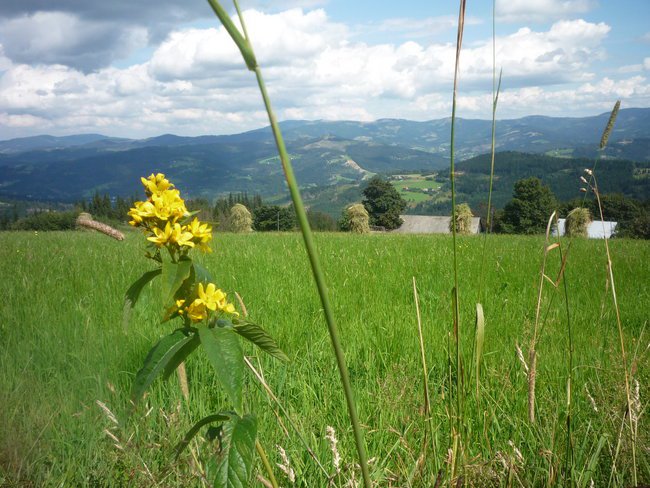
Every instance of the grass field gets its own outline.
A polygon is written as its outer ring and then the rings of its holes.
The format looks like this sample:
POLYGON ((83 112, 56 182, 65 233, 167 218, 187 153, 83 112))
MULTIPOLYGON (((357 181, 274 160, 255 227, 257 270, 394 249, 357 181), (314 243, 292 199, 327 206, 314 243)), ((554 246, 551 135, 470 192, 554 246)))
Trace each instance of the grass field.
MULTIPOLYGON (((144 256, 141 234, 129 232, 125 242, 117 242, 97 233, 0 233, 0 273, 2 277, 0 331, 0 486, 21 482, 26 486, 202 486, 200 464, 214 448, 200 440, 176 462, 169 452, 195 420, 226 405, 204 357, 191 358, 187 365, 190 388, 190 404, 183 402, 176 377, 154 383, 147 404, 129 416, 128 392, 134 375, 152 343, 175 326, 158 323, 161 305, 155 284, 146 290, 126 329, 121 324, 123 291, 150 266, 144 256), (117 426, 95 402, 102 401, 117 416, 117 426)), ((448 338, 451 328, 451 239, 446 236, 320 234, 317 239, 340 328, 370 458, 372 475, 377 487, 432 486, 438 471, 448 472, 449 423, 448 338), (425 426, 416 317, 411 278, 415 276, 419 287, 437 451, 430 449, 420 465, 425 426)), ((486 334, 480 396, 477 400, 473 384, 465 384, 464 422, 464 480, 471 486, 551 486, 562 483, 566 449, 566 407, 567 348, 564 294, 547 286, 544 293, 542 327, 537 356, 537 424, 527 422, 527 378, 515 351, 517 342, 526 353, 534 319, 543 237, 489 236, 485 274, 486 334)), ((248 408, 259 415, 260 439, 274 464, 282 462, 275 445, 285 448, 296 474, 296 487, 327 487, 328 478, 309 455, 290 425, 292 421, 328 473, 335 473, 325 428, 332 425, 337 433, 343 469, 331 482, 342 487, 353 475, 359 480, 351 431, 327 332, 299 234, 216 235, 212 254, 202 259, 222 288, 242 295, 252 320, 268 329, 292 360, 287 366, 263 356, 259 358, 266 379, 289 414, 278 413, 251 376, 247 384, 248 408)), ((614 309, 606 287, 606 263, 602 241, 574 240, 566 272, 574 340, 574 364, 572 397, 573 485, 580 486, 632 486, 631 448, 626 432, 616 453, 626 403, 614 309)), ((628 354, 634 359, 632 389, 640 393, 636 457, 640 482, 650 483, 650 429, 645 412, 650 374, 648 368, 650 331, 646 328, 650 307, 650 246, 644 241, 612 240, 613 265, 628 354)), ((461 319, 460 330, 466 367, 470 370, 482 242, 480 237, 459 238, 461 319)), ((553 259, 546 273, 554 277, 560 264, 553 259)), ((292 486, 278 469, 281 486, 292 486)))
POLYGON ((432 195, 416 191, 411 191, 411 189, 439 189, 442 185, 441 183, 433 180, 427 180, 423 177, 419 175, 408 175, 407 179, 397 180, 392 180, 391 182, 406 201, 410 203, 419 203, 424 201, 428 201, 433 199, 432 195))

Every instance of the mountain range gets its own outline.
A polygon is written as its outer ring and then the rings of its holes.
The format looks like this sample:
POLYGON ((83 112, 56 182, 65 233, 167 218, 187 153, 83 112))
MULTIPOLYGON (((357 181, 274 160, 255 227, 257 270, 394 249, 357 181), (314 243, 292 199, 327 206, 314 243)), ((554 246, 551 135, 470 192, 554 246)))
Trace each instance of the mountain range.
MULTIPOLYGON (((56 137, 47 135, 0 141, 0 198, 70 201, 89 197, 96 192, 125 196, 140 195, 139 176, 162 171, 188 196, 212 198, 229 192, 258 192, 267 197, 287 193, 270 127, 234 135, 185 137, 168 134, 146 139, 115 138, 97 134, 87 134, 56 137)), ((285 121, 281 126, 299 183, 307 194, 320 194, 318 188, 348 188, 357 186, 372 174, 421 171, 436 172, 449 167, 450 118, 420 122, 386 118, 373 122, 335 121, 285 121)), ((593 158, 597 153, 600 137, 609 117, 608 112, 593 117, 565 118, 535 116, 497 121, 496 151, 518 151, 566 158, 579 157, 593 158)), ((650 161, 650 109, 632 108, 620 110, 608 147, 600 157, 641 162, 650 161)), ((456 156, 460 161, 490 152, 491 120, 456 119, 456 156)))

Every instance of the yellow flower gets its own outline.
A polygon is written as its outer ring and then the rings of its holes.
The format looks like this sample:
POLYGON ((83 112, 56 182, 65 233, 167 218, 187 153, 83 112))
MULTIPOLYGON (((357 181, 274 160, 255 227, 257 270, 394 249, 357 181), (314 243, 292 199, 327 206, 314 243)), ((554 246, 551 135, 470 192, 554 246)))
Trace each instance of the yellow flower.
POLYGON ((199 299, 195 299, 186 309, 187 315, 193 322, 198 322, 203 320, 207 318, 207 312, 205 304, 199 299))
POLYGON ((193 242, 204 252, 211 252, 209 245, 209 243, 212 239, 212 227, 206 223, 202 223, 195 217, 192 222, 185 227, 185 230, 192 233, 193 237, 193 242))
POLYGON ((147 178, 142 177, 141 180, 147 194, 152 195, 160 193, 174 186, 166 179, 164 174, 159 173, 155 175, 153 173, 147 178))
POLYGON ((239 315, 236 311, 232 303, 227 302, 225 293, 221 289, 217 289, 213 283, 209 283, 205 289, 202 283, 199 283, 198 290, 198 300, 205 304, 205 305, 209 310, 214 311, 219 310, 230 314, 239 315))
POLYGON ((168 221, 165 226, 164 231, 155 226, 152 230, 156 236, 148 237, 147 239, 160 247, 167 244, 175 244, 182 246, 194 247, 194 243, 192 241, 192 234, 188 232, 183 232, 179 223, 172 224, 168 221))
POLYGON ((175 189, 168 189, 151 196, 151 202, 154 208, 154 216, 161 220, 172 220, 174 221, 182 217, 188 213, 184 201, 180 196, 180 192, 175 189))
POLYGON ((217 309, 219 302, 225 300, 226 294, 221 290, 216 288, 216 287, 213 283, 209 283, 205 289, 204 288, 202 283, 199 283, 198 288, 198 300, 205 304, 207 308, 213 311, 217 309))
POLYGON ((192 233, 195 238, 200 239, 211 239, 212 235, 212 229, 210 225, 206 223, 201 223, 198 218, 195 217, 190 224, 186 226, 188 231, 192 233))
POLYGON ((131 225, 136 226, 140 225, 143 221, 145 219, 151 218, 155 216, 155 208, 153 204, 149 201, 139 201, 134 203, 134 207, 129 210, 128 215, 132 217, 133 220, 128 223, 131 225))

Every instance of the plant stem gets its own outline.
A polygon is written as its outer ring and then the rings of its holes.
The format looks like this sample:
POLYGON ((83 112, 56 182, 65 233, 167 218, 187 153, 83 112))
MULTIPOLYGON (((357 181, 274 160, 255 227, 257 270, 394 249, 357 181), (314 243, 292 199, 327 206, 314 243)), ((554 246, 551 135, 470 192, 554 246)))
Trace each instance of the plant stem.
POLYGON ((207 0, 239 48, 249 69, 254 71, 267 113, 295 210, 303 237, 306 249, 323 308, 343 387, 352 426, 365 488, 371 488, 371 483, 362 431, 357 415, 354 397, 344 356, 338 333, 338 329, 334 318, 324 277, 296 180, 293 171, 292 165, 285 146, 282 135, 269 98, 260 68, 256 61, 242 14, 237 1, 233 0, 244 33, 243 37, 236 28, 217 0, 207 0))
POLYGON ((279 486, 267 457, 264 449, 260 442, 256 438, 256 444, 255 444, 257 452, 261 459, 273 488, 279 488, 279 486))
POLYGON ((603 230, 606 251, 608 272, 610 281, 613 301, 615 310, 621 350, 621 358, 623 363, 625 386, 627 405, 627 413, 629 421, 631 440, 633 471, 634 485, 638 485, 637 478, 636 455, 636 439, 632 416, 632 406, 630 392, 629 379, 627 365, 627 358, 624 341, 622 325, 615 286, 611 256, 604 222, 604 217, 595 174, 593 174, 593 190, 597 199, 603 230))
POLYGON ((460 312, 458 288, 458 273, 456 215, 455 172, 454 158, 455 154, 455 124, 459 65, 463 34, 466 0, 460 0, 454 77, 452 103, 451 129, 450 140, 450 174, 451 188, 452 222, 453 262, 454 295, 453 306, 453 319, 456 344, 456 409, 457 433, 460 433, 462 427, 461 418, 462 401, 461 397, 462 379, 461 381, 460 328, 460 312))
POLYGON ((282 136, 280 129, 272 109, 260 69, 256 67, 255 72, 260 90, 263 98, 279 154, 298 220, 316 284, 318 289, 341 379, 352 426, 365 488, 371 488, 371 484, 362 432, 358 418, 353 393, 336 323, 333 314, 329 299, 329 295, 314 242, 292 167, 282 136))
MULTIPOLYGON (((425 351, 419 302, 416 281, 415 277, 413 277, 413 289, 418 327, 419 344, 420 348, 423 379, 424 407, 424 412, 427 422, 425 429, 428 427, 428 433, 431 438, 435 467, 437 468, 438 455, 433 426, 433 420, 431 414, 430 396, 429 392, 428 377, 428 368, 427 368, 425 351)), ((425 435, 424 454, 426 451, 426 437, 425 435)))

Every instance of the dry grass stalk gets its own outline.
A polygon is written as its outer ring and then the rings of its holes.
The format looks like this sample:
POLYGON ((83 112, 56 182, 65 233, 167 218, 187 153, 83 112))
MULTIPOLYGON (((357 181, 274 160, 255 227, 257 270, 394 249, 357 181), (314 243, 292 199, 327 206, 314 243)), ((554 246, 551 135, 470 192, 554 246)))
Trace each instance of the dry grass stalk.
POLYGON ((106 404, 100 401, 101 400, 96 400, 95 402, 98 406, 104 413, 111 422, 116 425, 119 425, 119 422, 116 417, 112 412, 106 405, 106 404))
POLYGON ((93 220, 91 214, 83 212, 79 215, 76 220, 76 225, 78 226, 96 230, 102 233, 119 241, 123 241, 125 237, 124 234, 112 227, 106 224, 93 220))
POLYGON ((525 372, 527 376, 528 375, 529 369, 528 364, 527 364, 522 351, 519 345, 517 343, 515 346, 517 355, 520 362, 521 362, 525 372))
POLYGON ((177 369, 177 373, 179 380, 180 388, 182 393, 185 400, 189 402, 189 390, 186 370, 184 362, 181 362, 177 369))
POLYGON ((536 375, 536 351, 537 337, 540 325, 540 319, 544 279, 551 280, 546 276, 545 271, 548 253, 552 250, 560 247, 553 244, 549 244, 552 223, 556 216, 555 210, 549 218, 546 229, 544 251, 542 264, 540 274, 540 280, 539 284, 534 327, 529 352, 528 391, 528 416, 531 423, 535 423, 535 397, 536 375))
POLYGON ((620 107, 620 100, 616 102, 616 103, 611 113, 606 127, 601 138, 599 149, 603 150, 606 146, 612 130, 620 107))
POLYGON ((276 445, 281 458, 282 463, 276 463, 277 467, 285 474, 287 478, 291 483, 292 485, 295 484, 295 473, 291 465, 290 461, 286 452, 280 445, 276 445))
POLYGON ((340 454, 337 447, 338 441, 334 428, 330 426, 326 426, 326 438, 329 442, 332 455, 332 462, 335 469, 336 475, 340 474, 341 470, 340 464, 341 460, 340 454))

